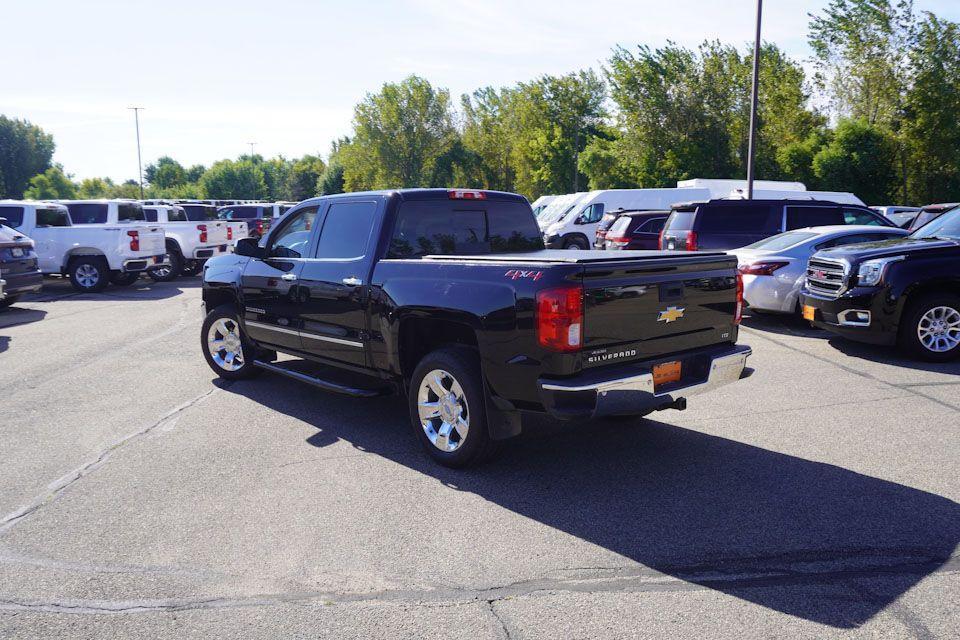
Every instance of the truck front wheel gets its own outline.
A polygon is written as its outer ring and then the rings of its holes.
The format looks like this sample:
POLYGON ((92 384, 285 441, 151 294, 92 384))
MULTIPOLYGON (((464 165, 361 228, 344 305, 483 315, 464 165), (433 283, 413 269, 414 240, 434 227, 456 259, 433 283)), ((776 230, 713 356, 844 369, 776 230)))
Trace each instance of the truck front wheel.
POLYGON ((205 358, 209 366, 219 377, 229 380, 244 379, 259 374, 263 370, 253 364, 256 353, 256 347, 243 334, 237 318, 236 310, 233 305, 225 304, 210 311, 203 322, 201 333, 201 347, 205 358))
POLYGON ((900 330, 900 346, 913 356, 930 361, 942 362, 960 357, 960 296, 947 293, 926 295, 909 305, 902 318, 900 330))
POLYGON ((448 467, 461 468, 480 463, 494 454, 498 444, 490 438, 485 411, 485 400, 479 358, 474 350, 461 347, 447 347, 432 352, 421 360, 414 371, 409 388, 408 399, 411 420, 416 436, 430 456, 440 464, 448 467))
POLYGON ((76 291, 84 293, 93 293, 102 291, 109 283, 109 268, 104 259, 97 256, 80 256, 72 260, 67 271, 72 285, 76 291))

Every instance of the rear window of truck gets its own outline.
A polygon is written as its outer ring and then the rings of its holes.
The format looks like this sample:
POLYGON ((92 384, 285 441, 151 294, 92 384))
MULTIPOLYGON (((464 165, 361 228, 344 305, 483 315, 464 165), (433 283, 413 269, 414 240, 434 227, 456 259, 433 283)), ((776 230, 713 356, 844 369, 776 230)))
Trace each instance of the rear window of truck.
POLYGON ((66 205, 70 213, 70 217, 74 224, 106 224, 108 215, 108 205, 104 204, 86 203, 71 203, 66 205))
POLYGON ((472 255, 496 253, 527 252, 543 248, 542 235, 529 206, 521 203, 489 201, 482 203, 474 203, 439 201, 409 201, 403 203, 398 212, 387 258, 416 258, 428 255, 472 255))
POLYGON ((212 221, 218 219, 216 207, 208 205, 185 204, 181 205, 186 213, 186 217, 191 221, 212 221))

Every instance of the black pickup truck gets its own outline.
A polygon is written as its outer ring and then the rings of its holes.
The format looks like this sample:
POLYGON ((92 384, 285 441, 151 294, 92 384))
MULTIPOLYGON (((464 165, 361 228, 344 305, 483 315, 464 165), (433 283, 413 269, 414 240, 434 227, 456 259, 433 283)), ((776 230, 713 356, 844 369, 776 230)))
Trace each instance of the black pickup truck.
POLYGON ((932 361, 945 361, 960 356, 960 208, 954 208, 904 238, 819 251, 809 261, 801 301, 804 317, 819 327, 851 339, 874 344, 889 345, 897 344, 913 356, 932 361))
POLYGON ((235 254, 213 258, 204 266, 202 351, 211 368, 224 379, 246 378, 266 369, 328 390, 362 397, 398 392, 406 394, 414 431, 432 457, 445 466, 466 466, 488 456, 500 440, 519 434, 524 412, 545 412, 560 419, 642 415, 658 409, 685 407, 686 397, 746 377, 750 348, 736 344, 743 296, 734 258, 721 253, 547 251, 530 205, 522 196, 491 191, 419 189, 324 196, 299 203, 259 241, 240 240, 235 254))

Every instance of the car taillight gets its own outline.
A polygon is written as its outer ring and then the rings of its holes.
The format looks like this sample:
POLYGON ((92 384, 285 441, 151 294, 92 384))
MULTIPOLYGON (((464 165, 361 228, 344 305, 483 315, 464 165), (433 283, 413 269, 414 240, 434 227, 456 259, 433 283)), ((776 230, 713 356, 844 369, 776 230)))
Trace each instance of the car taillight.
POLYGON ((748 264, 743 264, 738 267, 738 271, 744 275, 751 275, 768 276, 773 275, 773 272, 789 264, 788 262, 778 261, 762 261, 748 264))
POLYGON ((581 349, 583 324, 583 291, 580 286, 548 289, 537 292, 537 301, 536 320, 538 341, 541 346, 551 351, 564 352, 572 352, 581 349))
POLYGON ((621 248, 627 246, 629 243, 629 239, 626 237, 620 237, 608 236, 606 239, 606 247, 611 248, 609 247, 621 248))
POLYGON ((478 190, 452 189, 447 191, 449 199, 481 200, 486 200, 486 193, 482 191, 478 190))
POLYGON ((261 219, 257 219, 256 221, 257 233, 261 235, 263 234, 264 226, 263 220, 261 219))
POLYGON ((687 251, 698 251, 697 234, 692 230, 687 232, 686 243, 685 247, 687 251))
POLYGON ((738 270, 736 276, 736 306, 734 322, 735 325, 739 325, 742 320, 744 301, 744 293, 743 276, 738 270))
POLYGON ((131 230, 126 232, 130 239, 129 242, 129 246, 131 251, 140 251, 139 236, 139 231, 131 230))
POLYGON ((663 251, 664 247, 664 239, 665 229, 660 232, 658 239, 658 249, 663 251))
POLYGON ((197 226, 197 230, 201 233, 199 233, 199 242, 206 243, 208 239, 207 230, 207 225, 202 224, 197 226))
POLYGON ((232 227, 228 226, 227 229, 227 239, 228 241, 233 239, 233 231, 232 227))

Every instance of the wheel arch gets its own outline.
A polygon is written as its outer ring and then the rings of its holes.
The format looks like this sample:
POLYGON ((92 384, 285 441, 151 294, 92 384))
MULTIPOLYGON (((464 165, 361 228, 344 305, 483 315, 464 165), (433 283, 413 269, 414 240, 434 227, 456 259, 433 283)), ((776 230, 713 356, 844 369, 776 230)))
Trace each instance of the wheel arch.
MULTIPOLYGON (((74 260, 81 257, 100 257, 106 261, 106 254, 101 250, 94 247, 72 247, 64 256, 63 263, 60 268, 63 272, 67 271, 74 260)), ((109 269, 109 260, 107 265, 109 269)))

